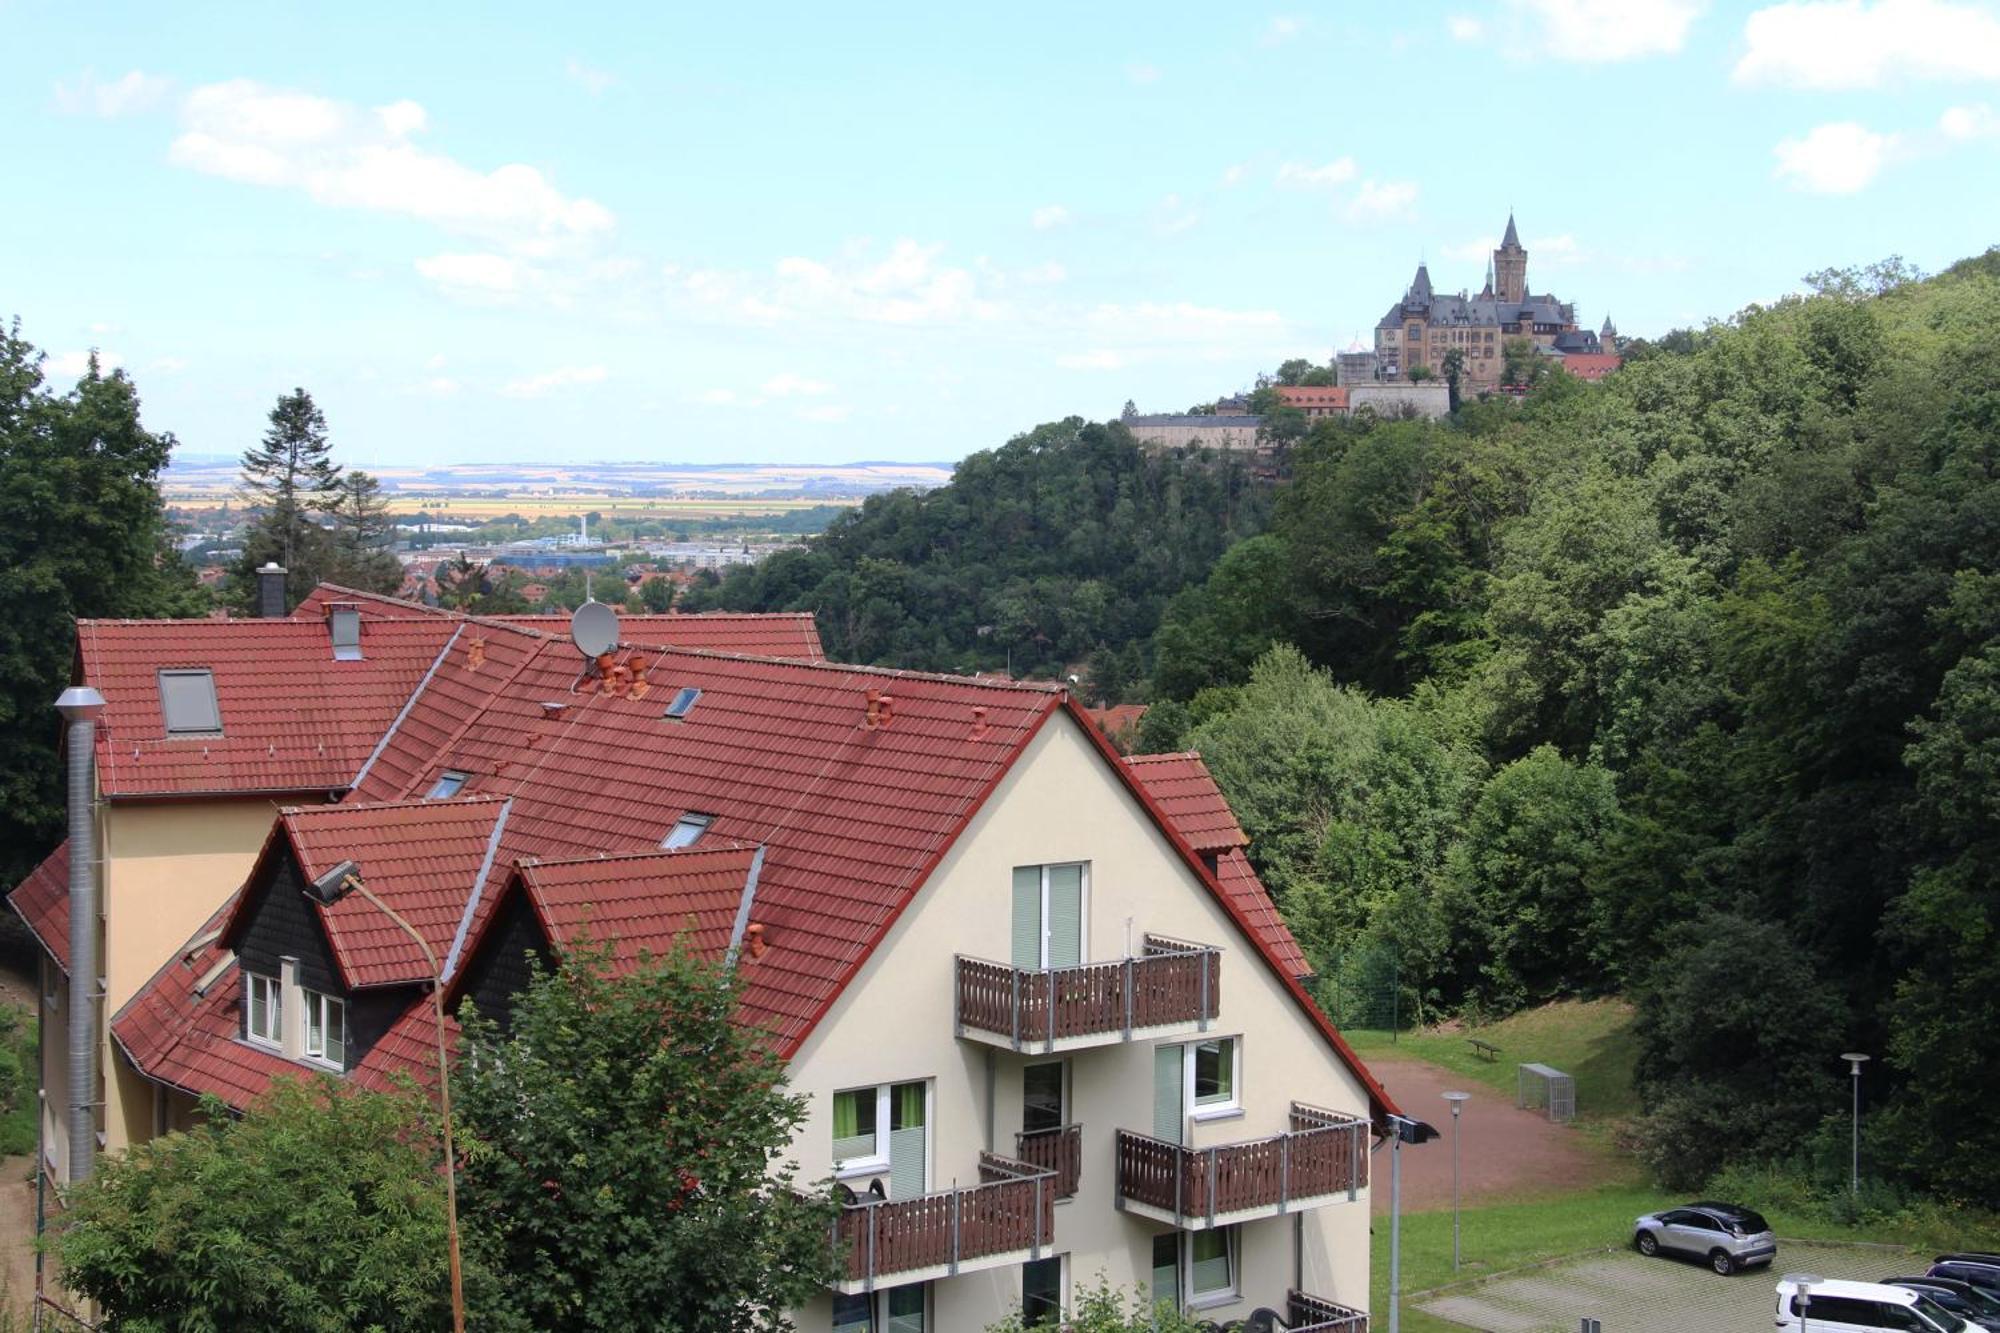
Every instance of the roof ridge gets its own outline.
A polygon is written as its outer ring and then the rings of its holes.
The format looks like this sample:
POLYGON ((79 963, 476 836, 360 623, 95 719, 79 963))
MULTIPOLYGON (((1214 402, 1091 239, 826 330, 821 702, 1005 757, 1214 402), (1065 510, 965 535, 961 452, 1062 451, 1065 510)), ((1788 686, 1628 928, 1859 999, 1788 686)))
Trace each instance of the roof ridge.
POLYGON ((445 810, 480 805, 503 804, 510 798, 495 794, 476 794, 461 797, 439 798, 402 798, 394 800, 279 807, 280 816, 324 814, 411 808, 428 808, 445 810))
POLYGON ((627 648, 642 647, 661 655, 684 655, 692 657, 747 661, 852 674, 863 674, 1034 694, 1057 696, 1066 693, 1067 687, 1058 681, 996 680, 938 672, 930 672, 842 662, 827 658, 808 659, 687 646, 622 642, 619 646, 627 648))
POLYGON ((1194 759, 1199 761, 1202 757, 1199 751, 1190 750, 1186 751, 1129 755, 1122 757, 1126 764, 1194 759))
POLYGON ((746 839, 724 839, 712 844, 672 848, 639 849, 590 855, 546 858, 530 856, 517 858, 514 864, 519 869, 560 867, 575 865, 593 865, 601 863, 683 857, 730 852, 755 851, 760 844, 746 839))

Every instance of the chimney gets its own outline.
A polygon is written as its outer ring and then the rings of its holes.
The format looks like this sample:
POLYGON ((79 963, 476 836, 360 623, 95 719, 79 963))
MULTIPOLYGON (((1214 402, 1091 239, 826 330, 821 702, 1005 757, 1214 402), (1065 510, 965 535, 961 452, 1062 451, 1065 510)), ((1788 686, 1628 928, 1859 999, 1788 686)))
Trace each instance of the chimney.
POLYGON ((286 589, 287 570, 272 560, 258 568, 256 574, 258 588, 257 599, 257 615, 262 618, 285 618, 288 612, 286 589))
POLYGON ((89 686, 73 686, 62 693, 55 706, 65 721, 69 866, 69 1006, 67 1029, 68 1107, 68 1179, 73 1182, 89 1179, 93 1172, 97 1133, 95 1107, 98 1097, 98 981, 99 853, 97 831, 94 750, 96 723, 106 703, 100 693, 89 686))

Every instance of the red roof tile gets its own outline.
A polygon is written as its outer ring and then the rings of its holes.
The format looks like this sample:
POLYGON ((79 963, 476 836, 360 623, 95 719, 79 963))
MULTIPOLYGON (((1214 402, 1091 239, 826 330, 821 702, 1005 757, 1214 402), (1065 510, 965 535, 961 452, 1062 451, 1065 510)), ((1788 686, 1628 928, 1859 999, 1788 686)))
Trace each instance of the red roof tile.
POLYGON ((1239 826, 1225 798, 1197 752, 1128 756, 1124 761, 1136 779, 1148 790, 1181 834, 1195 850, 1208 855, 1227 848, 1247 846, 1249 841, 1239 826))
POLYGON ((1622 356, 1609 353, 1570 353, 1563 355, 1560 363, 1563 369, 1572 375, 1585 380, 1593 381, 1601 379, 1622 366, 1622 356))
POLYGON ((361 660, 334 661, 326 626, 305 620, 79 621, 78 631, 79 678, 100 690, 107 704, 97 735, 100 790, 108 797, 337 790, 347 787, 457 627, 446 619, 375 622, 366 630, 361 660), (177 668, 208 668, 213 674, 221 733, 169 736, 161 707, 158 672, 177 668))
POLYGON ((746 844, 714 848, 691 848, 559 861, 523 861, 517 874, 546 934, 560 951, 584 936, 613 942, 620 962, 636 961, 641 951, 656 957, 670 952, 678 939, 703 957, 718 958, 727 950, 759 850, 746 844))
POLYGON ((67 973, 69 953, 68 845, 66 841, 57 846, 9 895, 9 902, 56 964, 67 973))
MULTIPOLYGON (((358 863, 361 883, 420 933, 442 969, 469 903, 497 863, 498 835, 504 824, 507 802, 497 798, 291 808, 281 812, 280 822, 308 882, 347 859, 358 863)), ((356 989, 423 981, 434 975, 415 941, 360 893, 349 893, 329 905, 315 903, 346 985, 356 989)))
POLYGON ((1250 923, 1288 975, 1296 978, 1311 975, 1312 968, 1268 891, 1262 884, 1244 851, 1238 846, 1221 851, 1217 859, 1215 873, 1216 880, 1230 900, 1250 923))
POLYGON ((1277 392, 1282 402, 1288 406, 1302 409, 1315 408, 1344 411, 1349 407, 1348 390, 1344 387, 1322 386, 1277 386, 1277 392))

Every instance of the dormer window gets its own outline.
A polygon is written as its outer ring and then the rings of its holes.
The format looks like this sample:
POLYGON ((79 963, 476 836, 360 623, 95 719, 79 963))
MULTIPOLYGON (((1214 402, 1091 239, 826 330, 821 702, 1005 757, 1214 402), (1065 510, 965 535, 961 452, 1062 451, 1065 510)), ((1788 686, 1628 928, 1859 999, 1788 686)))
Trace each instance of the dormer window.
POLYGON ((458 794, 469 780, 470 775, 464 771, 447 770, 442 772, 428 793, 426 799, 438 800, 452 797, 458 794))
POLYGON ((212 671, 208 668, 163 670, 158 673, 158 687, 165 729, 169 735, 219 733, 222 729, 212 671))
POLYGON ((345 1028, 345 1005, 343 1000, 309 990, 303 990, 305 1028, 303 1048, 307 1057, 338 1068, 344 1068, 346 1043, 345 1028))
POLYGON ((684 814, 675 824, 661 844, 662 848, 668 850, 687 847, 695 843, 714 822, 715 815, 690 811, 684 814))
POLYGON ((283 1043, 282 988, 278 979, 245 972, 244 976, 246 995, 246 1034, 251 1040, 280 1049, 283 1043))

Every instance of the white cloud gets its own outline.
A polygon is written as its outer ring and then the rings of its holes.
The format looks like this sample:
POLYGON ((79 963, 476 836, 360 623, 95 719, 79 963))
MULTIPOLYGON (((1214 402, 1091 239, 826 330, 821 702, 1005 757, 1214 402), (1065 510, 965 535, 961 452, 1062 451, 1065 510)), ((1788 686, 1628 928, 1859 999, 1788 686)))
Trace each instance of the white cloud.
POLYGON ((1161 361, 1202 363, 1239 362, 1257 363, 1282 356, 1296 338, 1287 319, 1275 310, 1204 307, 1190 303, 1145 302, 1129 304, 1107 303, 1063 316, 1061 335, 1084 344, 1081 350, 1057 356, 1056 364, 1067 369, 1094 371, 1122 370, 1138 364, 1161 361))
POLYGON ((942 262, 944 247, 904 238, 894 243, 886 254, 877 259, 866 246, 855 246, 831 261, 798 256, 780 259, 769 274, 683 269, 671 264, 662 269, 671 297, 718 320, 764 325, 813 320, 848 320, 872 324, 927 326, 979 323, 996 319, 1005 307, 988 288, 991 275, 982 266, 962 267, 942 262))
POLYGON ((1623 61, 1645 56, 1677 53, 1684 46, 1689 29, 1706 4, 1704 0, 1508 0, 1517 20, 1525 25, 1526 54, 1541 54, 1564 60, 1591 63, 1623 61))
POLYGON ((419 274, 449 294, 463 298, 481 298, 497 301, 511 301, 521 294, 523 286, 522 263, 510 257, 487 253, 447 253, 415 260, 415 266, 419 274))
POLYGON ((1107 349, 1098 349, 1080 353, 1068 354, 1057 358, 1057 363, 1061 368, 1088 370, 1115 370, 1122 369, 1131 364, 1131 359, 1127 354, 1107 349))
POLYGON ((1351 181, 1357 174, 1357 165, 1351 157, 1344 156, 1319 166, 1288 162, 1278 168, 1276 178, 1278 185, 1306 188, 1320 188, 1341 185, 1351 181))
POLYGON ((1773 175, 1807 192, 1826 194, 1852 194, 1868 186, 1885 164, 1896 147, 1896 136, 1876 133, 1855 122, 1834 122, 1817 127, 1802 138, 1786 139, 1773 149, 1778 162, 1773 175))
POLYGON ((1820 90, 1875 88, 1894 81, 2000 80, 2000 16, 1980 6, 1937 0, 1807 0, 1769 6, 1752 13, 1744 27, 1745 50, 1734 69, 1735 82, 1820 90))
POLYGON ((1159 82, 1162 77, 1162 69, 1150 63, 1138 62, 1127 66, 1126 73, 1129 81, 1136 85, 1147 86, 1159 82))
MULTIPOLYGON (((42 366, 45 381, 58 387, 68 388, 69 383, 80 379, 86 374, 93 349, 84 349, 48 356, 42 366)), ((119 353, 98 349, 93 351, 97 358, 100 372, 107 375, 124 363, 119 353)))
POLYGON ((1045 286, 1060 283, 1067 279, 1067 270, 1060 262, 1049 261, 1042 264, 1030 267, 1021 271, 1018 275, 1018 281, 1031 286, 1045 286))
POLYGON ((1065 206, 1052 204, 1036 208, 1031 215, 1032 226, 1037 230, 1047 230, 1064 225, 1071 220, 1070 212, 1065 206))
POLYGON ((1293 15, 1279 15, 1272 18, 1265 24, 1259 39, 1261 44, 1268 47, 1287 43, 1301 34, 1306 26, 1306 19, 1293 15))
POLYGON ((601 383, 608 379, 608 371, 601 365, 578 367, 564 367, 540 374, 510 381, 500 389, 501 395, 512 398, 530 398, 539 397, 558 389, 601 383))
POLYGON ((798 409, 794 414, 798 420, 816 423, 837 423, 847 420, 852 410, 848 405, 823 404, 798 409))
POLYGON ((726 406, 735 404, 738 400, 738 395, 732 390, 724 388, 711 388, 694 395, 690 401, 703 405, 716 406, 726 406))
POLYGON ((1370 180, 1364 181, 1355 196, 1344 208, 1344 215, 1349 221, 1364 223, 1389 221, 1412 216, 1419 189, 1415 182, 1370 180))
POLYGON ((56 84, 54 98, 57 109, 66 114, 113 118, 146 110, 157 104, 171 88, 171 81, 161 76, 149 75, 135 69, 112 81, 102 81, 88 69, 75 80, 56 84))
POLYGON ((1232 188, 1241 184, 1248 176, 1250 169, 1250 163, 1240 163, 1231 165, 1224 170, 1220 178, 1220 185, 1225 188, 1232 188))
POLYGON ((1485 26, 1482 21, 1474 17, 1463 15, 1454 15, 1447 18, 1447 30, 1454 40, 1462 42, 1474 42, 1482 39, 1485 34, 1485 26))
POLYGON ((366 113, 354 105, 299 92, 267 88, 247 79, 197 87, 183 102, 183 131, 170 145, 169 160, 178 166, 250 184, 300 190, 321 204, 418 218, 450 230, 485 237, 530 255, 548 256, 559 243, 608 233, 615 223, 610 211, 591 199, 564 195, 535 167, 509 163, 487 172, 417 146, 411 139, 425 128, 428 116, 417 102, 398 101, 366 113))
POLYGON ((593 68, 572 57, 565 62, 565 74, 593 97, 601 95, 617 82, 616 77, 608 72, 593 68))
POLYGON ((164 374, 176 374, 186 369, 189 363, 186 359, 175 356, 162 356, 153 361, 151 369, 164 374))
POLYGON ((443 353, 436 353, 426 360, 426 368, 433 370, 441 370, 447 363, 447 359, 443 353))
POLYGON ((1940 118, 1939 131, 1948 141, 1963 142, 2000 136, 2000 117, 1991 106, 1983 103, 1947 109, 1940 118))
POLYGON ((1178 235, 1198 225, 1201 217, 1177 194, 1170 194, 1164 198, 1156 212, 1155 226, 1159 234, 1167 236, 1178 235))
POLYGON ((459 392, 462 386, 456 379, 441 376, 427 379, 420 386, 420 391, 432 396, 443 397, 452 396, 459 392))
POLYGON ((819 396, 831 392, 834 386, 827 382, 813 379, 788 372, 784 372, 770 378, 762 386, 762 393, 768 397, 819 396))

